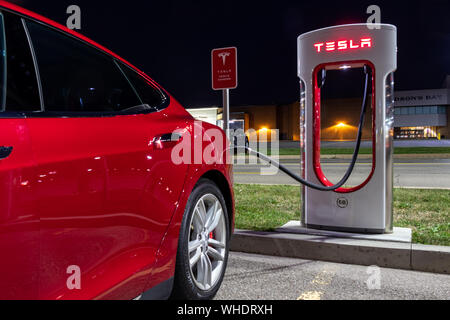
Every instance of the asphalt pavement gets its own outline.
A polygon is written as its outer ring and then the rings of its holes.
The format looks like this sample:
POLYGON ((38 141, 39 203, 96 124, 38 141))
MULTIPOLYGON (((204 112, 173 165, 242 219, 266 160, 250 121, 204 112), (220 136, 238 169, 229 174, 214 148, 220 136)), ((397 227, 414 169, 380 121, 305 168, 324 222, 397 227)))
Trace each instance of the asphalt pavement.
MULTIPOLYGON (((450 140, 394 140, 394 148, 423 147, 450 147, 450 140)), ((321 141, 321 148, 355 148, 355 141, 321 141)), ((299 148, 301 142, 295 141, 280 141, 279 144, 280 148, 299 148)), ((372 146, 372 142, 368 141, 362 141, 361 146, 363 148, 367 148, 372 146)), ((260 142, 264 147, 264 142, 260 142)), ((268 144, 270 148, 270 143, 268 143, 268 144)))
MULTIPOLYGON (((394 164, 394 186, 404 188, 429 188, 450 189, 450 159, 419 159, 409 158, 407 159, 397 159, 394 164)), ((235 165, 234 170, 235 183, 250 184, 277 184, 300 185, 284 173, 275 171, 276 174, 270 175, 263 175, 261 169, 268 167, 263 164, 248 164, 244 165, 235 165)), ((349 160, 335 160, 330 159, 321 161, 324 173, 331 181, 336 182, 342 178, 349 165, 349 160)), ((357 165, 354 172, 349 181, 348 185, 357 185, 363 182, 368 176, 371 170, 372 165, 369 160, 361 160, 357 165)), ((300 167, 299 160, 293 159, 281 161, 287 168, 300 175, 300 167)))
POLYGON ((239 253, 230 253, 229 263, 224 282, 216 298, 218 300, 450 300, 450 275, 446 275, 372 267, 368 267, 286 258, 262 256, 239 253))

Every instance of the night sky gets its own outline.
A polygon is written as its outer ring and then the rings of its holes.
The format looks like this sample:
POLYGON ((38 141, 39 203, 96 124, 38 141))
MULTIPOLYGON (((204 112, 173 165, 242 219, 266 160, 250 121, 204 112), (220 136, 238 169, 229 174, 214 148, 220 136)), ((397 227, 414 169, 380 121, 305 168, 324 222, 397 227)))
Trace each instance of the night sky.
POLYGON ((450 0, 409 1, 281 1, 178 1, 172 0, 148 1, 46 0, 17 0, 11 1, 66 25, 66 8, 73 4, 80 5, 82 12, 82 33, 110 49, 137 66, 158 82, 186 107, 221 105, 221 93, 212 91, 210 53, 213 48, 236 46, 239 52, 239 88, 231 92, 231 105, 250 105, 291 103, 298 100, 299 88, 297 75, 296 48, 297 37, 301 34, 315 29, 339 24, 367 22, 366 8, 374 3, 381 7, 383 23, 395 24, 398 28, 399 60, 396 76, 396 90, 406 90, 440 88, 446 75, 450 73, 450 0))

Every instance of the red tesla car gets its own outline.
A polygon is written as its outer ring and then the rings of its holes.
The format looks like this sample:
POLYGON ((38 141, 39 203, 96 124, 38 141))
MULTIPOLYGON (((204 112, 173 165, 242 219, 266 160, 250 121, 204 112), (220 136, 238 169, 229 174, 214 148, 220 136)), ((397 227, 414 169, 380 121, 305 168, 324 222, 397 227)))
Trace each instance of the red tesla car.
POLYGON ((230 236, 234 227, 234 204, 232 184, 232 166, 219 159, 227 139, 210 136, 207 131, 218 131, 218 127, 196 122, 175 99, 145 74, 110 51, 81 35, 38 15, 4 1, 0 1, 0 166, 0 299, 167 299, 210 299, 216 294, 222 282, 227 262, 230 236), (174 161, 175 148, 181 149, 180 157, 187 160, 191 154, 195 161, 174 161), (196 155, 211 152, 217 161, 206 161, 196 155))

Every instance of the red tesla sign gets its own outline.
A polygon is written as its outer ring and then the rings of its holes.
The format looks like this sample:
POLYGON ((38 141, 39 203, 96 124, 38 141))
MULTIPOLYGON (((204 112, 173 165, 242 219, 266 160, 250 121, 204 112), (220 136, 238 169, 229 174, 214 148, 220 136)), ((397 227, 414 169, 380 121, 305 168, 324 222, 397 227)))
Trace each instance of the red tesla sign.
POLYGON ((373 44, 372 38, 363 38, 359 41, 351 40, 346 40, 334 41, 315 43, 314 46, 318 53, 322 52, 343 51, 347 50, 356 49, 371 48, 373 44))
POLYGON ((214 49, 212 52, 212 81, 213 89, 216 90, 234 89, 238 87, 237 72, 237 48, 233 47, 228 48, 214 49))

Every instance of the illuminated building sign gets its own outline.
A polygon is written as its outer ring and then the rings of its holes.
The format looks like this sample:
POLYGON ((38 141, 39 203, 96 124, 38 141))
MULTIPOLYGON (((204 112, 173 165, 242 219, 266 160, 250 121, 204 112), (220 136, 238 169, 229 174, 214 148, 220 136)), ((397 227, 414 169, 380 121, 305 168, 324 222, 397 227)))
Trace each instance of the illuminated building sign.
POLYGON ((315 49, 318 53, 325 52, 343 51, 350 50, 369 48, 371 48, 373 44, 372 38, 363 38, 358 41, 352 40, 354 39, 348 40, 344 40, 334 41, 315 43, 314 45, 315 49))

